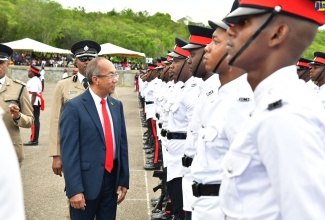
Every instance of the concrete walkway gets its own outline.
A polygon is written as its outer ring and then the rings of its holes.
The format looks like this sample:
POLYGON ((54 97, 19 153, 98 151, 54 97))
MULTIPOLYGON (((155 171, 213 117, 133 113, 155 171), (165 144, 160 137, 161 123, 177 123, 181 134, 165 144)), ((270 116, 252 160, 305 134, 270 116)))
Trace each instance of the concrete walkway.
MULTIPOLYGON (((47 156, 49 129, 49 119, 51 108, 51 100, 55 84, 46 84, 43 95, 45 99, 45 111, 42 111, 40 119, 41 123, 40 137, 38 146, 24 147, 25 155, 25 159, 23 162, 21 171, 23 180, 26 217, 27 220, 62 220, 66 218, 67 206, 67 201, 64 190, 64 179, 54 174, 51 167, 52 162, 52 158, 47 156)), ((123 103, 129 144, 130 180, 130 187, 126 199, 122 204, 118 206, 118 212, 117 219, 122 220, 149 220, 152 207, 150 207, 150 199, 153 197, 158 197, 159 190, 154 194, 152 188, 158 183, 158 179, 152 177, 152 171, 144 171, 143 166, 145 162, 145 155, 142 149, 142 135, 144 132, 139 117, 139 111, 137 97, 137 93, 133 92, 133 87, 119 87, 117 90, 119 98, 123 103)), ((22 129, 22 134, 23 142, 28 142, 30 134, 30 129, 22 129)))

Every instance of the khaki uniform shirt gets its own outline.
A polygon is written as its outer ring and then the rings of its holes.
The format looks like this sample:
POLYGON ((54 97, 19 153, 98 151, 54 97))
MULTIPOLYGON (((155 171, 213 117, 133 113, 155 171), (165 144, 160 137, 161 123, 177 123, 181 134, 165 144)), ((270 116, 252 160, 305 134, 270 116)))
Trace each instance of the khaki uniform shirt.
MULTIPOLYGON (((50 118, 50 124, 49 143, 48 154, 50 157, 57 156, 61 156, 60 149, 60 131, 59 127, 60 117, 63 109, 63 105, 69 100, 76 97, 81 94, 85 91, 85 89, 78 79, 78 75, 74 75, 74 76, 63 79, 58 82, 55 88, 52 100, 52 104, 50 118)), ((114 97, 112 93, 112 97, 114 97)))
POLYGON ((24 154, 22 146, 22 142, 20 134, 20 130, 19 127, 28 128, 32 126, 34 118, 33 115, 33 109, 29 99, 29 95, 27 91, 26 87, 24 88, 20 98, 20 108, 21 116, 17 123, 13 120, 10 113, 8 108, 10 103, 18 104, 17 100, 19 96, 21 89, 25 84, 22 82, 17 80, 13 80, 5 76, 5 81, 4 85, 0 88, 0 107, 4 110, 3 119, 12 141, 19 161, 21 162, 24 158, 24 154), (14 101, 8 101, 12 99, 14 101))
POLYGON ((85 89, 78 79, 78 75, 75 75, 59 81, 55 87, 52 99, 52 104, 50 116, 50 126, 49 139, 49 143, 48 156, 60 156, 60 132, 59 125, 61 113, 63 109, 63 105, 69 100, 83 93, 85 89))

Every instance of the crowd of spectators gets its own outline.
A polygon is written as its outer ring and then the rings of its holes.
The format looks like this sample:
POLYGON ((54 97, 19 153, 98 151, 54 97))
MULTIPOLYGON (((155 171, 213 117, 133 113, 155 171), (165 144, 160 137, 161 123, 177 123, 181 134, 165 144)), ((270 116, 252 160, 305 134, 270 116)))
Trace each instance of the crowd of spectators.
MULTIPOLYGON (((19 53, 15 52, 12 57, 11 60, 10 65, 32 65, 42 67, 74 67, 75 59, 73 56, 69 55, 53 54, 49 56, 42 54, 38 54, 40 55, 30 52, 23 52, 19 53)), ((114 62, 111 57, 107 57, 114 63, 115 68, 118 70, 135 70, 144 69, 144 65, 140 62, 141 63, 132 62, 128 61, 125 57, 122 62, 114 62)))

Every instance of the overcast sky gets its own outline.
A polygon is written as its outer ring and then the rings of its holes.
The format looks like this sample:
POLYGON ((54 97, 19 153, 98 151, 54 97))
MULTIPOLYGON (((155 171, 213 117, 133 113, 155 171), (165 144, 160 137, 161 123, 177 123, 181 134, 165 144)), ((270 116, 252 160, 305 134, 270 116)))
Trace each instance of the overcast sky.
MULTIPOLYGON (((232 4, 234 0, 164 0, 162 1, 154 0, 86 0, 53 0, 59 3, 65 8, 72 8, 80 6, 85 8, 86 12, 98 12, 96 11, 106 12, 110 11, 115 8, 116 12, 120 12, 121 10, 130 8, 135 12, 144 11, 148 11, 151 16, 157 12, 166 13, 170 14, 172 19, 175 21, 186 16, 191 17, 194 22, 201 22, 208 25, 208 20, 215 20, 213 21, 221 20, 228 14, 231 8, 232 4)), ((324 25, 319 29, 325 29, 325 25, 324 25)))
POLYGON ((157 12, 166 13, 170 14, 173 20, 175 21, 183 17, 187 16, 191 17, 194 22, 201 22, 207 25, 209 20, 221 20, 229 12, 233 2, 233 0, 165 0, 161 1, 153 0, 114 0, 116 1, 108 0, 54 0, 58 2, 65 8, 71 7, 72 8, 80 6, 85 8, 86 12, 90 12, 97 11, 106 12, 110 11, 115 8, 115 10, 119 12, 124 9, 130 8, 135 12, 143 11, 147 10, 151 16, 157 12))

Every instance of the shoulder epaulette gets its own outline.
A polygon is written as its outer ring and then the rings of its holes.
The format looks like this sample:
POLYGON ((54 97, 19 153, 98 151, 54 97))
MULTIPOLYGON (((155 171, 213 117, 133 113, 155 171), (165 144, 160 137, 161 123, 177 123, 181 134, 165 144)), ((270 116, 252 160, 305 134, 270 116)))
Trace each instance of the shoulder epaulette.
POLYGON ((25 83, 21 81, 16 79, 12 79, 13 82, 20 84, 24 86, 26 86, 26 83, 25 83))
POLYGON ((63 80, 73 77, 71 76, 67 76, 69 77, 65 77, 64 79, 60 79, 63 80))
POLYGON ((277 101, 272 103, 268 104, 268 108, 267 108, 269 111, 282 107, 282 100, 281 99, 277 101))

